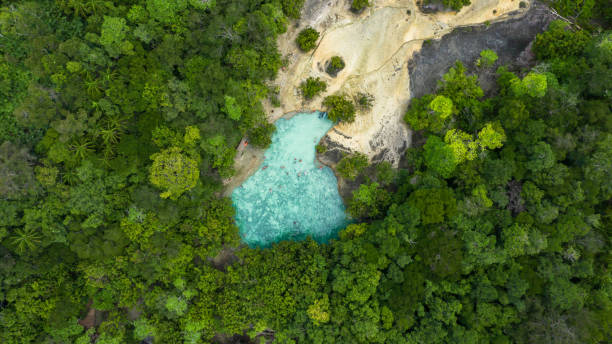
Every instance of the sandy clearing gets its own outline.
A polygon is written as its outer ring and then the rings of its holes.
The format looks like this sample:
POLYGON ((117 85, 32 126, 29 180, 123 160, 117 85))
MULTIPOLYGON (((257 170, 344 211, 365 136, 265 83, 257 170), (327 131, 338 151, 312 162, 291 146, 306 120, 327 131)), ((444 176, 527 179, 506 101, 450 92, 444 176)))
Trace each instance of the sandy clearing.
POLYGON ((407 63, 413 53, 419 50, 424 40, 438 38, 450 32, 455 27, 507 19, 514 10, 513 16, 521 16, 527 9, 519 9, 519 0, 474 0, 471 5, 458 12, 444 12, 432 14, 424 14, 419 11, 414 0, 376 0, 373 6, 358 16, 349 11, 349 2, 340 0, 324 1, 308 0, 305 6, 303 18, 279 38, 279 46, 282 54, 288 58, 289 64, 278 76, 274 83, 280 87, 281 107, 273 112, 270 104, 266 104, 270 120, 274 121, 284 113, 306 109, 322 109, 321 102, 325 96, 338 92, 354 95, 358 92, 371 93, 375 98, 374 108, 364 113, 359 113, 356 122, 349 124, 340 124, 327 134, 334 141, 352 150, 362 152, 372 158, 388 160, 397 166, 401 153, 409 143, 410 134, 401 119, 410 98, 407 63), (327 92, 309 102, 304 102, 299 92, 299 84, 310 76, 319 77, 329 83, 327 92), (309 53, 301 53, 294 42, 299 31, 309 25, 322 33, 316 49, 309 53), (334 55, 342 56, 346 63, 346 68, 333 78, 324 72, 324 64, 334 55))
MULTIPOLYGON (((415 52, 419 51, 425 40, 439 38, 457 27, 499 21, 523 15, 530 7, 519 9, 520 0, 472 0, 472 4, 458 12, 445 12, 426 14, 420 12, 414 0, 374 0, 372 6, 358 16, 350 11, 350 0, 307 0, 300 20, 289 25, 287 32, 278 38, 279 51, 288 61, 287 67, 282 69, 272 84, 280 88, 281 108, 275 108, 265 100, 264 106, 271 122, 288 113, 321 109, 323 97, 338 92, 353 96, 359 92, 369 93, 376 98, 372 110, 359 112, 354 123, 339 123, 326 136, 332 141, 353 151, 360 151, 375 161, 386 160, 397 166, 402 153, 409 144, 411 133, 401 119, 410 99, 410 81, 407 63, 415 52), (299 83, 311 76, 321 78, 328 83, 327 92, 306 103, 299 92, 299 83), (302 53, 295 44, 295 39, 301 30, 309 26, 315 28, 322 34, 314 51, 302 53), (334 55, 342 56, 347 65, 334 79, 324 72, 325 62, 334 55)), ((264 152, 250 148, 237 152, 235 164, 237 172, 236 177, 226 181, 226 195, 258 168, 264 152)))

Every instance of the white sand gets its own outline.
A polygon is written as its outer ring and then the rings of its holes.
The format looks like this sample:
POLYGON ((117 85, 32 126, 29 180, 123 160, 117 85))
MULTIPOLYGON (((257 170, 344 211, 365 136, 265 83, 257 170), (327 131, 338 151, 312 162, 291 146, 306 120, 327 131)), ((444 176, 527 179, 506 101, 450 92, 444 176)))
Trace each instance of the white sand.
MULTIPOLYGON (((376 97, 372 109, 366 112, 359 112, 354 123, 340 123, 327 133, 328 137, 346 148, 364 153, 371 158, 379 154, 395 166, 399 163, 400 154, 410 141, 410 132, 402 120, 410 98, 410 82, 407 64, 413 54, 419 50, 426 39, 438 39, 459 26, 466 26, 509 19, 509 12, 518 11, 513 17, 522 16, 530 8, 519 9, 519 0, 472 0, 472 4, 457 12, 424 14, 419 11, 414 0, 374 0, 372 6, 358 16, 350 11, 350 0, 307 0, 300 20, 290 24, 287 32, 278 38, 279 50, 288 61, 288 66, 279 72, 272 84, 280 87, 281 108, 274 108, 267 100, 263 103, 271 122, 290 112, 323 110, 322 101, 325 96, 339 92, 352 96, 360 92, 368 93, 376 97), (328 83, 327 92, 306 103, 299 92, 299 84, 310 76, 320 78, 328 83), (317 48, 307 53, 301 52, 294 41, 302 29, 311 26, 321 33, 317 48), (341 56, 347 65, 334 79, 324 72, 325 62, 335 55, 341 56)), ((236 176, 226 181, 225 195, 228 194, 258 168, 264 151, 249 147, 238 151, 235 162, 236 176)))
MULTIPOLYGON (((325 96, 339 92, 352 96, 359 92, 367 92, 375 97, 374 108, 364 113, 358 113, 355 123, 338 125, 334 128, 350 139, 331 131, 327 134, 331 139, 352 150, 362 152, 371 157, 385 150, 384 158, 396 165, 399 161, 399 153, 408 143, 410 134, 402 120, 402 115, 406 110, 410 95, 407 63, 413 53, 419 50, 424 40, 440 38, 456 27, 508 19, 508 13, 519 9, 519 0, 473 0, 471 5, 463 8, 460 12, 448 12, 432 14, 421 14, 413 0, 375 0, 373 6, 358 16, 349 11, 349 1, 341 0, 322 1, 307 0, 302 19, 278 39, 281 53, 289 59, 289 66, 280 72, 274 83, 280 87, 281 107, 273 112, 270 104, 265 104, 270 121, 274 121, 284 113, 306 109, 322 109, 321 102, 325 96), (310 76, 319 77, 329 84, 325 93, 309 102, 305 102, 299 92, 299 84, 310 76), (317 48, 309 53, 302 53, 295 44, 295 37, 306 26, 313 27, 322 33, 317 48), (334 79, 324 72, 324 64, 334 55, 342 56, 347 65, 334 79)), ((526 8, 520 10, 519 15, 526 12, 526 8)))

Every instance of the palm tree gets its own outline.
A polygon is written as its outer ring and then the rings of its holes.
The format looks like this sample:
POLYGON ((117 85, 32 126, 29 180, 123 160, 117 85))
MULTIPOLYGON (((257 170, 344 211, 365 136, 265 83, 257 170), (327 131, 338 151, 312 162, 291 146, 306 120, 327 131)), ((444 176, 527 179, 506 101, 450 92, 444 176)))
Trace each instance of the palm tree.
POLYGON ((93 151, 92 147, 93 143, 89 140, 87 138, 83 137, 76 140, 70 145, 70 148, 80 160, 83 160, 89 153, 93 151))
POLYGON ((17 229, 11 239, 12 244, 16 246, 16 250, 19 254, 23 254, 27 250, 31 251, 35 250, 40 243, 41 239, 40 235, 32 228, 25 227, 17 229))

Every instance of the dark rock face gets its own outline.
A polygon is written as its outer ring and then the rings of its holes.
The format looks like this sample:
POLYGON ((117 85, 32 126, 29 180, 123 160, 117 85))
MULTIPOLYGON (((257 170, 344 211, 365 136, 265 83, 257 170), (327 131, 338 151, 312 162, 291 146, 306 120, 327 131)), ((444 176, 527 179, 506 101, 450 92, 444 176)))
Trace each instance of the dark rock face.
MULTIPOLYGON (((436 90, 437 83, 448 70, 459 59, 468 69, 472 68, 481 51, 487 49, 495 50, 499 57, 497 65, 514 64, 520 57, 522 63, 528 62, 528 57, 523 53, 538 33, 542 32, 554 17, 545 5, 534 2, 528 12, 522 17, 492 24, 458 28, 438 40, 425 44, 420 51, 415 54, 409 64, 411 97, 420 97, 436 90)), ((487 80, 483 80, 483 89, 487 89, 487 80)))

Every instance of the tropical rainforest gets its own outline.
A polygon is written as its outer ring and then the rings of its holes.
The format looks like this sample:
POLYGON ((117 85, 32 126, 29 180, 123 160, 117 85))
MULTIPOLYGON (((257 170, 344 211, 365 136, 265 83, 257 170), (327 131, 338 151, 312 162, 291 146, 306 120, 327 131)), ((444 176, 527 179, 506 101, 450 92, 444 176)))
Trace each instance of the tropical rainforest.
POLYGON ((0 343, 374 343, 607 343, 612 339, 612 115, 612 34, 606 30, 611 18, 606 2, 560 1, 552 5, 577 22, 556 21, 534 40, 535 66, 528 70, 499 65, 494 51, 484 51, 473 74, 460 61, 440 79, 436 93, 412 100, 404 119, 414 133, 413 144, 406 152, 406 168, 394 169, 383 163, 370 170, 362 155, 349 156, 341 165, 342 176, 363 181, 346 207, 354 221, 327 244, 313 241, 281 242, 266 249, 241 246, 231 201, 221 196, 222 181, 232 175, 235 148, 243 137, 262 148, 268 146, 275 126, 268 123, 260 100, 275 96, 268 82, 284 64, 275 40, 300 13, 303 0, 44 0, 3 2, 0 11, 0 343), (486 92, 479 85, 478 73, 495 76, 495 88, 486 92))

